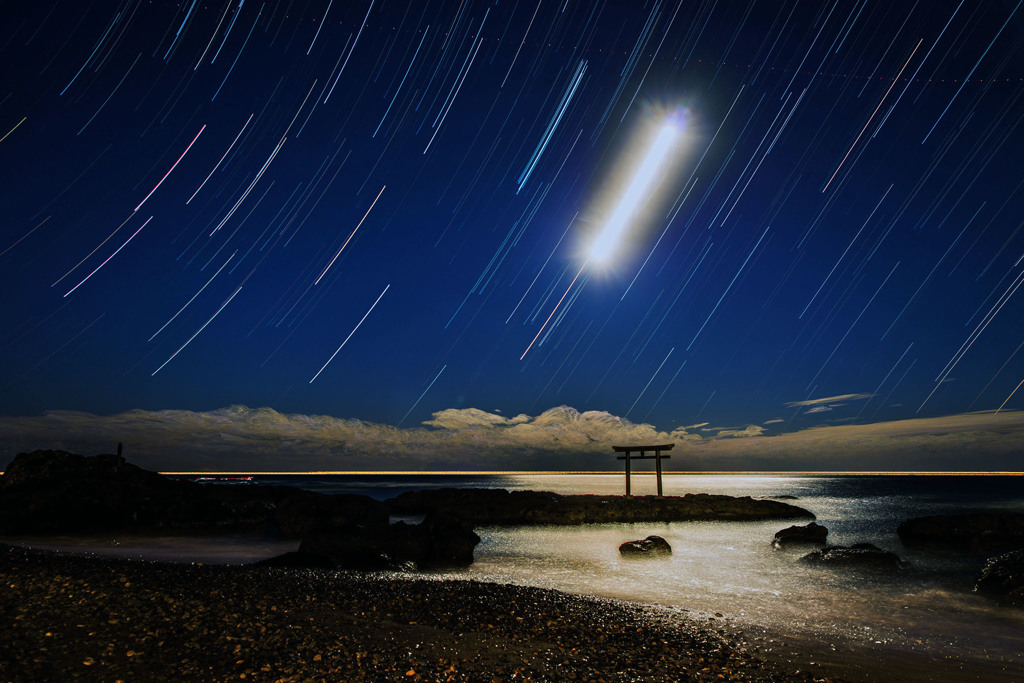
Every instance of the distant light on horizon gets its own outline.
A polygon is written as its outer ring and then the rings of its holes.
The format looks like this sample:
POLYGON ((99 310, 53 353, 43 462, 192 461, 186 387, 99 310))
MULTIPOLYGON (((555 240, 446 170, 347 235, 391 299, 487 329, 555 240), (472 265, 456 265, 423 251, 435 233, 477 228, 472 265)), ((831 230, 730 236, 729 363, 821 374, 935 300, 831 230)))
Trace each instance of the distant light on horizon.
POLYGON ((598 263, 606 261, 612 256, 632 222, 643 200, 649 197, 651 188, 658 174, 662 170, 682 131, 677 123, 670 118, 663 125, 655 138, 650 145, 644 158, 609 219, 591 247, 589 260, 598 263))

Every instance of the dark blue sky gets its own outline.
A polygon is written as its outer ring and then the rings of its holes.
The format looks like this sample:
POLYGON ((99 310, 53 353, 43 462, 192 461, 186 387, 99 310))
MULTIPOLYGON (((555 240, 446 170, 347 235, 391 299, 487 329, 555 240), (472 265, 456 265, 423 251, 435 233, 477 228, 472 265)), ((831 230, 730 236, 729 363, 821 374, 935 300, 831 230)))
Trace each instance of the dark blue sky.
MULTIPOLYGON (((282 0, 73 2, 0 4, 0 164, 4 179, 0 192, 0 413, 13 416, 64 408, 104 414, 138 408, 204 410, 239 404, 413 426, 446 407, 535 414, 558 404, 607 412, 667 429, 702 422, 739 426, 783 419, 783 429, 824 422, 887 420, 999 408, 1024 378, 1023 231, 1024 20, 1017 2, 539 2, 282 0), (684 132, 612 260, 586 264, 590 242, 606 222, 646 143, 668 115, 684 132)), ((1004 407, 1024 408, 1020 391, 1004 407)))

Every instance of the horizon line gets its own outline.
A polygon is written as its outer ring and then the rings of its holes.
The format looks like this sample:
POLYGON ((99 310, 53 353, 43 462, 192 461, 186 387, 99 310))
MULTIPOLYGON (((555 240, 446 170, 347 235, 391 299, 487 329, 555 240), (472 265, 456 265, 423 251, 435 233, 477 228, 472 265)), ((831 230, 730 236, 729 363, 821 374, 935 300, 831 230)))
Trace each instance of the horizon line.
MULTIPOLYGON (((508 476, 523 475, 624 475, 623 470, 515 470, 511 471, 495 470, 350 470, 332 471, 313 470, 309 471, 166 471, 158 473, 167 476, 184 476, 199 475, 234 476, 363 475, 504 475, 508 476)), ((664 476, 675 475, 756 475, 879 476, 1024 476, 1024 471, 831 471, 817 470, 786 471, 778 470, 742 471, 719 470, 715 471, 662 471, 664 476)), ((631 476, 657 475, 655 470, 634 471, 631 476)))

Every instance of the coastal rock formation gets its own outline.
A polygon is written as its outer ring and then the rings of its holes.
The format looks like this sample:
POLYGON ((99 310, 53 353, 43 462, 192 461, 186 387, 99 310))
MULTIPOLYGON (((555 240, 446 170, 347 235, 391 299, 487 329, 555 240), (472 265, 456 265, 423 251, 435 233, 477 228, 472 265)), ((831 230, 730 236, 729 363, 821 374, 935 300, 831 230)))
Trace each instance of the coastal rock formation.
POLYGON ((284 486, 220 486, 170 479, 126 462, 117 455, 82 456, 61 451, 44 450, 17 455, 0 478, 0 534, 97 533, 109 532, 202 534, 219 533, 257 533, 296 538, 315 526, 346 523, 387 523, 387 506, 364 495, 324 495, 284 486))
POLYGON ((772 543, 773 547, 778 548, 785 546, 803 544, 826 544, 828 531, 826 527, 815 522, 811 522, 804 526, 792 525, 775 533, 772 543))
POLYGON ((577 525, 587 523, 635 523, 718 520, 745 521, 771 519, 814 518, 813 514, 804 509, 777 501, 707 494, 689 494, 682 496, 647 496, 561 495, 547 492, 509 491, 502 489, 437 489, 404 493, 387 501, 393 514, 422 514, 440 512, 452 518, 460 519, 475 526, 528 525, 577 525))
POLYGON ((908 519, 900 524, 897 531, 903 544, 909 546, 923 546, 971 552, 996 552, 1024 547, 1024 513, 994 512, 988 513, 941 515, 908 519))
POLYGON ((992 558, 988 560, 976 582, 974 590, 981 593, 1024 599, 1024 549, 1019 549, 992 558))
POLYGON ((417 568, 467 566, 473 562, 473 550, 481 538, 467 526, 454 520, 431 517, 416 525, 400 523, 365 526, 350 524, 334 527, 323 527, 312 530, 304 536, 299 548, 300 553, 329 558, 337 568, 367 570, 405 568, 411 563, 417 568))
POLYGON ((815 551, 802 557, 801 561, 814 565, 845 568, 861 568, 879 571, 895 571, 903 569, 910 565, 901 560, 896 554, 882 549, 870 543, 859 543, 849 547, 839 546, 832 546, 815 551))
POLYGON ((663 556, 671 554, 672 550, 670 545, 663 537, 652 535, 641 540, 637 540, 625 543, 619 546, 619 552, 624 555, 629 556, 663 556))

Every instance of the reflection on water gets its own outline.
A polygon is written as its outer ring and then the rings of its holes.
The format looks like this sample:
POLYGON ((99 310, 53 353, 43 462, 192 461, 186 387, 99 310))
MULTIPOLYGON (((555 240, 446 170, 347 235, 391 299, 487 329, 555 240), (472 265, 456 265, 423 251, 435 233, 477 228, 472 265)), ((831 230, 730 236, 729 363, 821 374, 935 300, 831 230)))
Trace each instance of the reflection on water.
MULTIPOLYGON (((893 551, 912 564, 912 568, 895 576, 811 567, 798 560, 809 549, 775 550, 769 545, 774 533, 790 522, 708 522, 483 529, 475 563, 457 575, 501 582, 526 583, 573 592, 674 607, 705 614, 722 613, 739 624, 762 626, 781 633, 810 634, 828 643, 830 638, 869 645, 878 644, 902 650, 918 650, 956 659, 979 656, 1016 666, 1024 681, 1024 610, 1001 606, 970 591, 984 557, 903 548, 895 532, 899 522, 909 517, 955 511, 1020 508, 1021 478, 932 477, 676 476, 665 478, 666 495, 698 492, 759 497, 797 496, 793 503, 810 510, 829 528, 829 543, 843 546, 865 541, 893 551), (620 556, 617 545, 654 534, 664 537, 674 549, 670 557, 639 560, 620 556)), ((567 493, 612 493, 620 478, 598 475, 563 477, 538 475, 520 478, 517 488, 542 488, 567 493)), ((633 489, 645 491, 643 479, 633 489)))
MULTIPOLYGON (((899 522, 910 517, 964 511, 1024 509, 1024 481, 1021 477, 709 475, 665 474, 665 495, 704 493, 759 497, 792 496, 829 528, 829 542, 837 546, 870 541, 912 563, 911 569, 893 577, 809 567, 798 561, 804 550, 773 550, 770 543, 774 533, 791 522, 712 522, 477 529, 482 538, 474 565, 451 574, 459 577, 522 584, 653 604, 705 615, 721 613, 738 625, 764 627, 776 633, 807 636, 824 643, 846 641, 895 652, 915 650, 972 666, 985 660, 1010 668, 1007 680, 1024 680, 1024 609, 1003 607, 970 591, 985 557, 905 549, 895 533, 899 522), (617 546, 653 534, 665 537, 674 549, 669 558, 623 559, 617 546)), ((623 494, 623 475, 530 475, 305 475, 256 477, 260 484, 285 484, 328 493, 359 493, 383 500, 409 490, 457 486, 544 490, 565 494, 623 494)), ((297 544, 232 537, 216 539, 123 539, 44 539, 48 547, 74 547, 101 555, 215 563, 243 563, 294 550, 297 544)), ((633 492, 639 495, 655 493, 654 476, 634 473, 633 492)))

